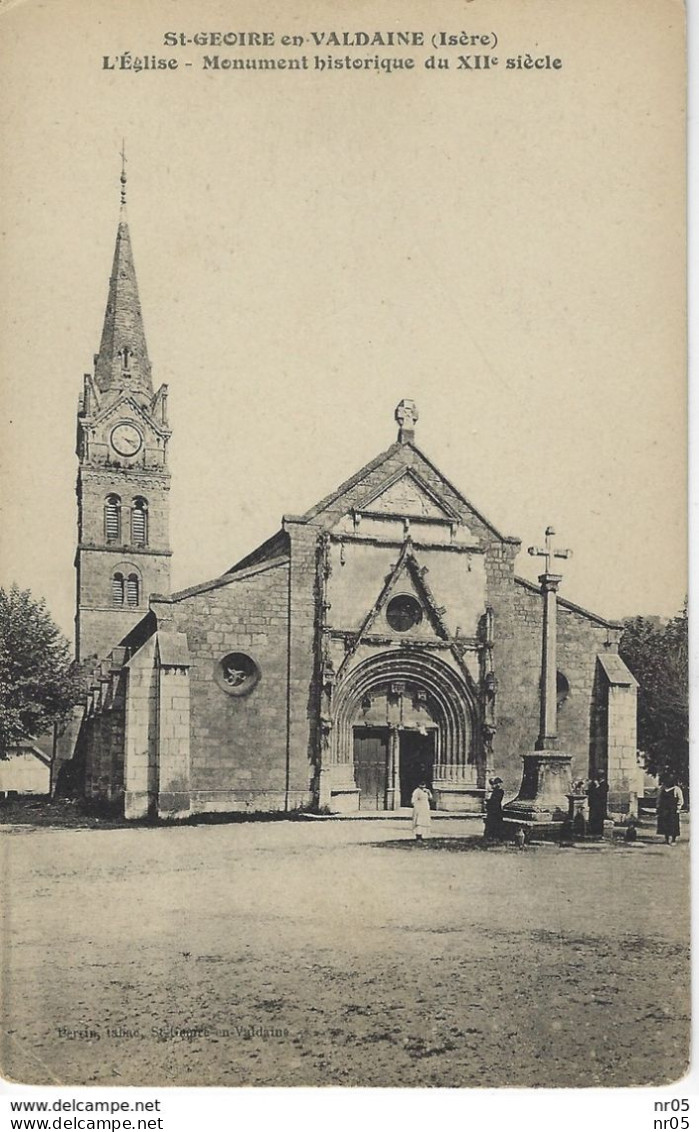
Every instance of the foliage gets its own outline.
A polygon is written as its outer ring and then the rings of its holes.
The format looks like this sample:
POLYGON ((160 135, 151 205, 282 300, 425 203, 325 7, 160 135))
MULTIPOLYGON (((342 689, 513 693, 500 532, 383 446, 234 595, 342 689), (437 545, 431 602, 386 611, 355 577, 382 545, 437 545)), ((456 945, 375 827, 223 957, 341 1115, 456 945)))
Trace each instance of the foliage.
POLYGON ((69 644, 52 619, 43 600, 36 601, 29 590, 22 590, 14 583, 9 592, 0 587, 0 757, 7 757, 10 748, 19 740, 41 735, 55 722, 59 722, 81 696, 81 682, 77 668, 71 659, 69 644))
POLYGON ((688 652, 688 626, 686 603, 683 611, 665 624, 657 618, 635 617, 624 622, 624 631, 620 645, 620 654, 639 682, 638 743, 644 753, 646 769, 654 775, 673 774, 683 786, 688 786, 689 770, 688 652))

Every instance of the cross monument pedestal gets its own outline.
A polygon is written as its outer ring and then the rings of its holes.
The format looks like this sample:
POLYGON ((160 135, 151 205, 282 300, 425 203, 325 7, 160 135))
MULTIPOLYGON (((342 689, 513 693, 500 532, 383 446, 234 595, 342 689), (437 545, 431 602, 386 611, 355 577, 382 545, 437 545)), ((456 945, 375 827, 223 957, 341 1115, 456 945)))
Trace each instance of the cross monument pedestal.
POLYGON ((546 558, 546 570, 540 577, 543 611, 540 717, 540 728, 534 751, 523 755, 523 778, 517 797, 503 807, 504 822, 534 827, 562 823, 569 815, 569 798, 572 788, 572 756, 560 751, 557 730, 556 637, 557 591, 562 577, 552 572, 553 558, 570 558, 571 550, 553 550, 552 540, 555 533, 552 527, 547 527, 545 548, 529 547, 529 554, 546 558))

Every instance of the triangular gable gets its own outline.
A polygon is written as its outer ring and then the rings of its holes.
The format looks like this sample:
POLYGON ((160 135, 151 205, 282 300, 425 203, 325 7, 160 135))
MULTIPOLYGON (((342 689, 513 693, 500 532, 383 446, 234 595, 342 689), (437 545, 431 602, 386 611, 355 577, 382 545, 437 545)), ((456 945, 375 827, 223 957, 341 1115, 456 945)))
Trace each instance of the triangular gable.
POLYGON ((444 500, 440 498, 412 468, 406 468, 398 471, 382 486, 373 490, 356 506, 355 511, 362 513, 381 515, 398 515, 412 518, 431 519, 452 522, 460 521, 457 512, 444 500))
POLYGON ((169 429, 160 427, 153 419, 129 393, 124 392, 120 397, 111 402, 96 414, 91 422, 96 425, 108 420, 111 415, 119 416, 119 409, 126 404, 142 421, 143 425, 164 438, 170 435, 169 429))
POLYGON ((316 518, 327 511, 343 497, 353 492, 353 490, 404 448, 401 444, 395 443, 387 450, 376 457, 343 483, 336 489, 303 514, 302 519, 307 522, 316 518))
MULTIPOLYGON (((469 688, 476 697, 477 691, 457 637, 452 637, 444 620, 444 608, 439 606, 425 578, 426 569, 420 566, 413 549, 412 541, 408 538, 404 544, 397 562, 387 577, 378 597, 347 652, 337 673, 337 679, 348 668, 363 642, 370 636, 377 619, 390 600, 402 579, 408 577, 417 596, 427 613, 430 622, 436 634, 449 645, 450 651, 469 688)), ((403 641, 411 639, 407 634, 396 634, 403 641)))
POLYGON ((424 571, 420 568, 414 553, 411 540, 409 538, 404 544, 396 564, 387 578, 379 596, 364 622, 359 634, 360 638, 369 633, 374 623, 387 604, 400 579, 407 574, 415 589, 416 595, 424 606, 435 632, 444 640, 449 640, 449 632, 443 620, 444 609, 438 607, 432 594, 424 579, 424 571))
POLYGON ((377 498, 409 469, 415 482, 427 488, 433 500, 447 511, 451 510, 463 524, 470 526, 480 526, 503 542, 518 544, 521 540, 503 535, 463 496, 413 443, 395 444, 362 468, 335 491, 323 499, 301 517, 303 522, 315 522, 330 529, 344 515, 361 508, 369 498, 377 498))
POLYGON ((420 567, 413 550, 412 542, 409 538, 404 544, 398 559, 388 576, 375 602, 364 621, 357 635, 353 646, 344 659, 340 671, 346 667, 364 639, 369 636, 375 623, 385 608, 402 578, 409 578, 416 595, 426 612, 431 625, 437 636, 446 641, 450 640, 449 631, 443 619, 444 609, 438 606, 432 593, 424 578, 424 569, 420 567))

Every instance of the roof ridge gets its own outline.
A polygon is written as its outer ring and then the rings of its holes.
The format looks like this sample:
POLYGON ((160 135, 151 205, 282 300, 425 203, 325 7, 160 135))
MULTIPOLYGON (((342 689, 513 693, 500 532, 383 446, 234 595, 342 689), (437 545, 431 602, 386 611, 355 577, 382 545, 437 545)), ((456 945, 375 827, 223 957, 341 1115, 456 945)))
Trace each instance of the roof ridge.
POLYGON ((335 500, 358 483, 367 475, 378 467, 398 449, 407 447, 395 441, 391 446, 366 464, 357 472, 345 481, 336 489, 328 494, 315 505, 302 514, 302 520, 307 521, 315 517, 329 506, 335 500))
POLYGON ((286 564, 289 560, 288 555, 284 554, 272 559, 262 561, 236 572, 227 572, 214 578, 168 595, 152 594, 151 601, 164 604, 175 603, 204 592, 222 587, 277 567, 286 564))
MULTIPOLYGON (((610 620, 590 610, 575 603, 559 594, 557 597, 558 604, 573 611, 579 613, 604 626, 615 629, 623 629, 624 627, 622 622, 610 620)), ((518 575, 514 575, 514 582, 539 595, 541 592, 540 587, 528 579, 518 575)))

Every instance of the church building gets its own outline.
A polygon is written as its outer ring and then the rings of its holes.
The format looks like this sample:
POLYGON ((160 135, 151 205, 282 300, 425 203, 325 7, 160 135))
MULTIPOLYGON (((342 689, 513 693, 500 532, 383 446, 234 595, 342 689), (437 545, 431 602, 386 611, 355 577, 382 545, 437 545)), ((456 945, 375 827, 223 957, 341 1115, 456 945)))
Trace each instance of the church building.
MULTIPOLYGON (((278 532, 218 578, 169 594, 168 492, 166 386, 154 393, 126 216, 121 212, 100 351, 92 375, 86 377, 78 415, 77 655, 96 661, 75 755, 87 797, 120 805, 128 818, 181 817, 200 812, 317 810, 340 813, 399 810, 422 780, 431 785, 437 810, 480 813, 491 776, 502 776, 507 794, 517 793, 524 755, 532 749, 539 725, 543 591, 514 572, 521 540, 501 533, 444 475, 416 443, 418 412, 413 400, 402 400, 395 412, 397 435, 387 449, 302 515, 284 515, 278 532)), ((576 778, 604 769, 610 779, 610 808, 627 809, 636 772, 636 683, 617 653, 622 626, 557 597, 557 691, 559 747, 571 755, 576 778)))

